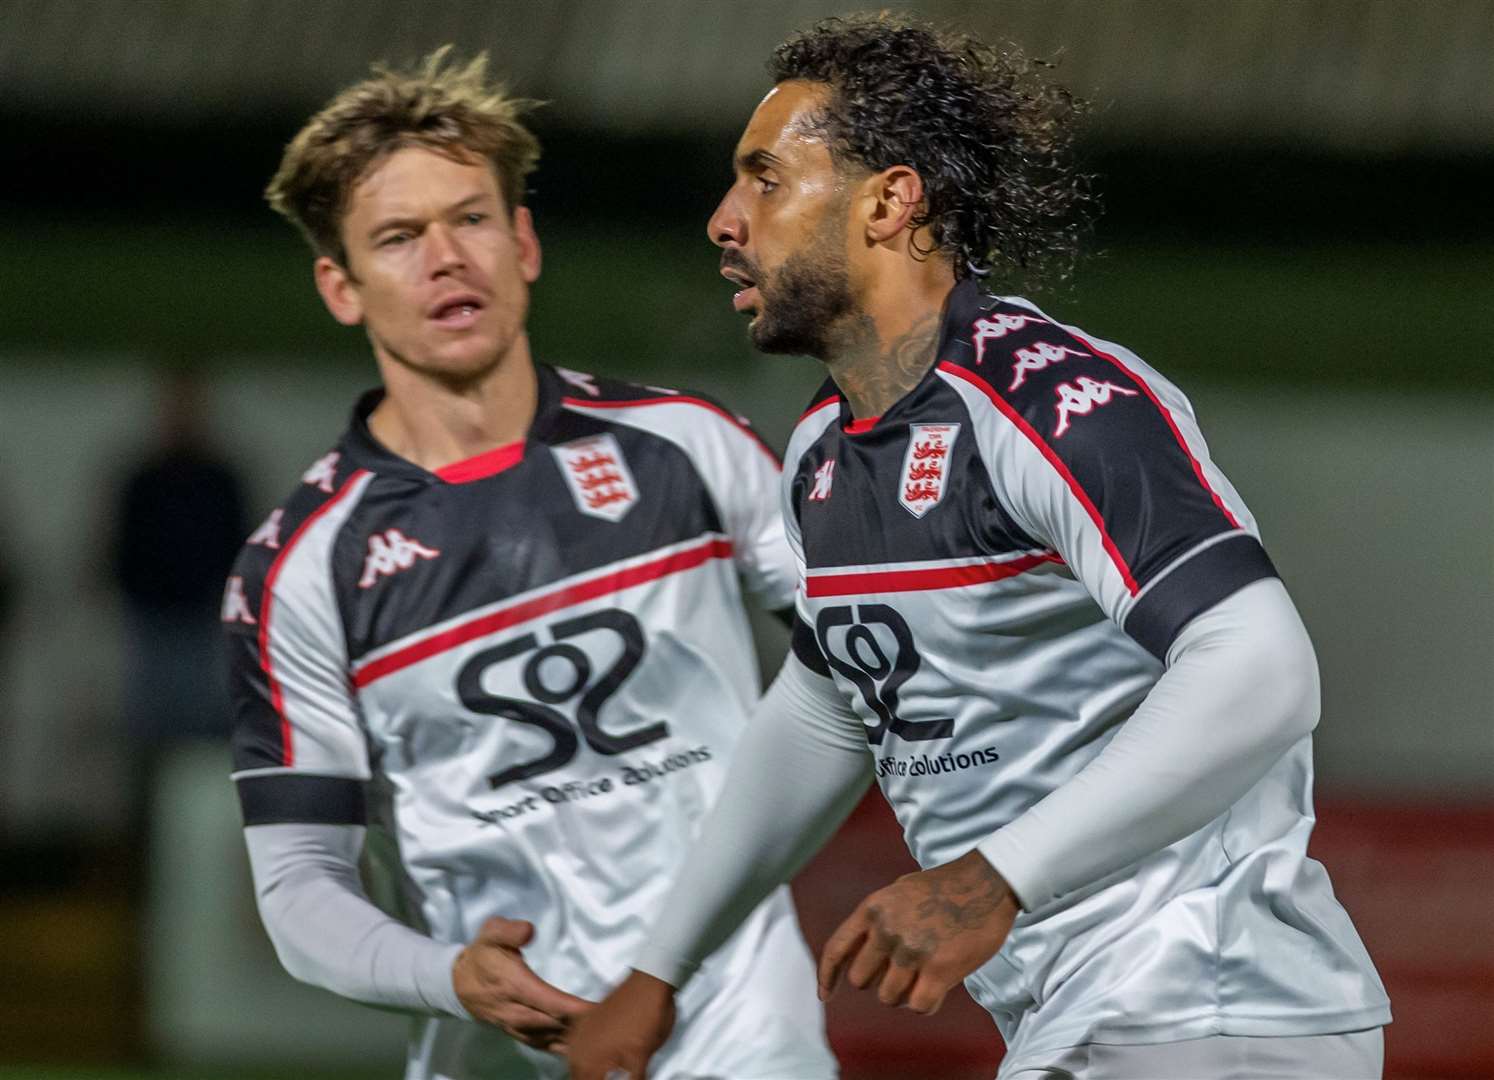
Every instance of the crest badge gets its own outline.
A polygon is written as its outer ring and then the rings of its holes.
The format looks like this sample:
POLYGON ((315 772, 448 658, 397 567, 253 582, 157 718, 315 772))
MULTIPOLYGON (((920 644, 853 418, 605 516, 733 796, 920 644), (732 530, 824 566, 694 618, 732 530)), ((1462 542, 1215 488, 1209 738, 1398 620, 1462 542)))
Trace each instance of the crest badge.
POLYGON ((601 434, 572 441, 552 448, 579 510, 587 515, 615 522, 621 520, 639 500, 639 491, 615 437, 610 434, 601 434))
POLYGON ((921 518, 940 502, 946 489, 951 452, 960 430, 959 423, 943 424, 910 424, 910 438, 901 473, 898 498, 901 505, 916 517, 921 518))

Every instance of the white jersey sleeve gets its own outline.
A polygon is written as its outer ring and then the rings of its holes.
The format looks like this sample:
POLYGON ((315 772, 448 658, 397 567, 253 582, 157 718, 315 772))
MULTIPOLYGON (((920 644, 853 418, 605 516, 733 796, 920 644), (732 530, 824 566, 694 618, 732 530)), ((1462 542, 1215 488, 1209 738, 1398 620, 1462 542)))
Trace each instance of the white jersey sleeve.
POLYGON ((940 373, 967 403, 982 456, 997 481, 994 493, 1013 520, 1037 545, 1054 553, 1109 617, 1169 668, 1111 742, 1085 768, 979 846, 1031 909, 1185 837, 1227 809, 1318 719, 1316 664, 1305 630, 1262 547, 1248 509, 1211 460, 1186 398, 1132 352, 1052 322, 1024 302, 1008 301, 975 324, 974 339, 1026 322, 1040 327, 1036 340, 1015 349, 989 347, 971 365, 943 364, 940 373))
POLYGON ((1185 396, 1131 351, 1054 323, 1024 302, 1004 301, 985 319, 1025 319, 1043 328, 1036 341, 1015 350, 989 348, 975 363, 941 363, 940 374, 965 402, 974 423, 980 453, 996 483, 994 494, 1013 521, 1037 543, 1056 554, 1112 620, 1160 661, 1186 621, 1252 581, 1276 575, 1247 507, 1212 460, 1185 396))
POLYGON ((367 742, 349 681, 346 644, 329 565, 339 531, 372 477, 362 470, 340 476, 334 460, 316 485, 308 484, 273 518, 275 529, 262 526, 244 549, 229 580, 222 618, 229 641, 229 682, 234 710, 234 773, 246 825, 291 822, 362 825, 364 821, 364 785, 370 776, 367 742))
POLYGON ((463 946, 438 943, 412 930, 380 911, 367 897, 361 885, 357 863, 365 829, 346 825, 276 824, 250 827, 245 833, 260 915, 282 965, 294 978, 363 1003, 434 1015, 471 1019, 453 989, 452 968, 463 946))
POLYGON ((1265 578, 1248 586, 1191 620, 1173 644, 1168 668, 1140 706, 1093 761, 1025 813, 980 844, 978 850, 1001 873, 1028 911, 1103 877, 1196 831, 1238 801, 1294 743, 1311 733, 1320 713, 1316 659, 1304 628, 1280 581, 1265 578))

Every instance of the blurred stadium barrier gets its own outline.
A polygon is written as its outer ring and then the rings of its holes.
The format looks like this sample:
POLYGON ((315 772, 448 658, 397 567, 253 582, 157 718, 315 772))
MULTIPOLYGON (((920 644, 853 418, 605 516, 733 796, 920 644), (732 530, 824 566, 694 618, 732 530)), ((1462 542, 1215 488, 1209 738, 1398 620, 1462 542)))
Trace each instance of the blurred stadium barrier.
MULTIPOLYGON (((1339 898, 1354 919, 1390 993, 1395 1021, 1386 1031, 1388 1080, 1486 1080, 1494 1075, 1494 1043, 1488 1024, 1494 1013, 1494 936, 1489 933, 1490 897, 1494 897, 1494 803, 1460 806, 1421 802, 1390 804, 1351 800, 1320 800, 1311 853, 1328 867, 1339 898)), ((987 1015, 963 992, 953 994, 939 1014, 926 1018, 881 1006, 872 994, 843 987, 828 1007, 832 1042, 845 1068, 845 1080, 904 1080, 936 1076, 942 1080, 990 1080, 1000 1059, 1000 1042, 987 1015)), ((884 800, 873 790, 840 833, 797 879, 795 889, 807 935, 816 950, 866 894, 916 867, 904 847, 900 831, 884 800)))
MULTIPOLYGON (((0 0, 0 26, 21 28, 0 36, 0 84, 13 106, 86 107, 179 120, 203 115, 309 108, 335 86, 359 78, 371 58, 403 63, 446 41, 486 50, 523 93, 551 100, 554 114, 567 124, 633 131, 709 130, 742 120, 765 88, 764 60, 782 37, 826 14, 859 7, 816 0, 769 0, 754 4, 703 4, 695 0, 446 0, 413 8, 400 0, 0 0)), ((1482 0, 1106 0, 907 1, 894 7, 980 33, 989 40, 1019 42, 1030 55, 1061 57, 1066 81, 1102 106, 1106 138, 1178 141, 1267 137, 1359 148, 1494 147, 1494 64, 1494 20, 1482 0)))

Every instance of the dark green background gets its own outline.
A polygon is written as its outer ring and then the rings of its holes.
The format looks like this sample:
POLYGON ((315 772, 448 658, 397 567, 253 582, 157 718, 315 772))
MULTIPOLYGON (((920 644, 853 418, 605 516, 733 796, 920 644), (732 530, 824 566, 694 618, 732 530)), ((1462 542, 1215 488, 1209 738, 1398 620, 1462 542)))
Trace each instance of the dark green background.
MULTIPOLYGON (((1106 145, 1099 128, 1083 147, 1106 207, 1086 258, 1071 283, 1037 297, 1051 313, 1132 348, 1169 375, 1494 391, 1493 336, 1494 158, 1330 155, 1300 144, 1133 146, 1106 145)), ((295 364, 366 364, 364 341, 329 320, 311 289, 308 255, 293 231, 263 207, 258 195, 296 121, 295 117, 229 118, 179 127, 0 111, 0 125, 25 137, 0 141, 0 243, 0 352, 20 362, 98 363, 122 356, 239 364, 250 355, 295 364)), ((530 197, 547 257, 530 324, 537 355, 554 362, 621 373, 712 365, 744 368, 754 363, 703 226, 727 179, 733 132, 711 137, 648 138, 541 127, 547 150, 530 197)))

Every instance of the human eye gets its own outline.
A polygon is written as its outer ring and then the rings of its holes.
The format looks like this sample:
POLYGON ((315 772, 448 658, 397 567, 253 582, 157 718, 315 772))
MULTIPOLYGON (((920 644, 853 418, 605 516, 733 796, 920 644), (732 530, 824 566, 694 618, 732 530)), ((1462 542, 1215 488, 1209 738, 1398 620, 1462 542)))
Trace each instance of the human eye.
POLYGON ((487 213, 478 211, 467 211, 461 217, 461 223, 468 225, 477 225, 482 223, 487 220, 489 216, 487 213))
POLYGON ((770 193, 778 187, 778 182, 771 179, 763 175, 758 175, 753 179, 760 193, 765 194, 770 193))
POLYGON ((393 248, 404 244, 413 239, 413 233, 408 230, 399 230, 387 234, 379 239, 377 246, 381 248, 393 248))

